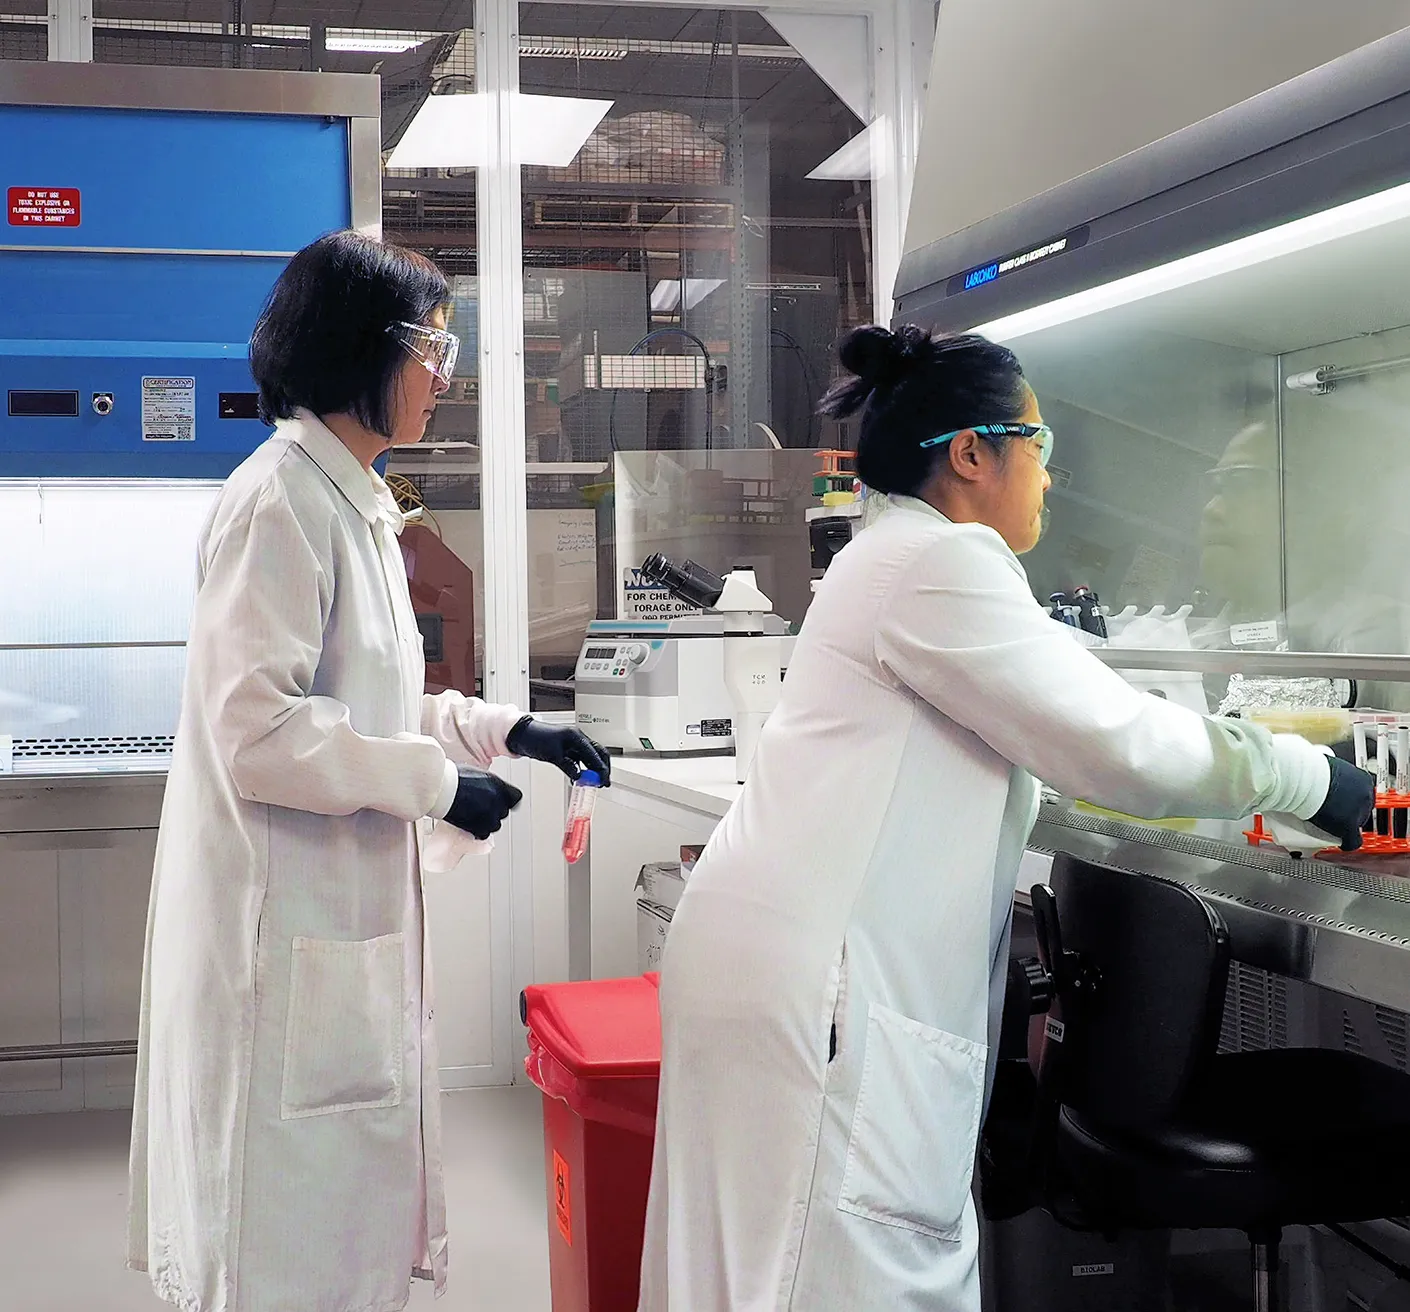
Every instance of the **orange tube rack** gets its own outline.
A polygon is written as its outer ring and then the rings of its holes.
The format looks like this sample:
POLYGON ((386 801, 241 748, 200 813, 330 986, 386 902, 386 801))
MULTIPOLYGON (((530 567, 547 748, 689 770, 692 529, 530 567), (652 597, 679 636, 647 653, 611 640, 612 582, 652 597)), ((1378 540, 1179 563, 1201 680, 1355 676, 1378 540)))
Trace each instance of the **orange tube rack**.
MULTIPOLYGON (((1410 827, 1410 793, 1377 790, 1376 795, 1376 810, 1370 827, 1363 831, 1362 853, 1378 855, 1410 855, 1410 836, 1396 836, 1396 830, 1407 831, 1410 827), (1383 813, 1387 816, 1389 833, 1377 833, 1376 821, 1383 813), (1406 817, 1397 823, 1397 816, 1406 817)), ((1254 815, 1252 828, 1243 832, 1251 846, 1257 847, 1275 842, 1274 837, 1265 829, 1262 815, 1254 815)), ((1316 853, 1317 857, 1346 855, 1333 845, 1316 853)))

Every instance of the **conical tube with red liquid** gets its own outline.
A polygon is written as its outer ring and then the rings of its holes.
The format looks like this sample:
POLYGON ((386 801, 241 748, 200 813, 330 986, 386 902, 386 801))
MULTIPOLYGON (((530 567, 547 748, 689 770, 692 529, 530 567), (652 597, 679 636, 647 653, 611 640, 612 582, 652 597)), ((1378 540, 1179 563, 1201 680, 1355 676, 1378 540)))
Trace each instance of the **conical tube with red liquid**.
POLYGON ((569 864, 576 864, 585 853, 589 841, 591 820, 597 796, 602 784, 600 774, 590 770, 583 770, 573 785, 568 803, 562 847, 564 859, 569 864))

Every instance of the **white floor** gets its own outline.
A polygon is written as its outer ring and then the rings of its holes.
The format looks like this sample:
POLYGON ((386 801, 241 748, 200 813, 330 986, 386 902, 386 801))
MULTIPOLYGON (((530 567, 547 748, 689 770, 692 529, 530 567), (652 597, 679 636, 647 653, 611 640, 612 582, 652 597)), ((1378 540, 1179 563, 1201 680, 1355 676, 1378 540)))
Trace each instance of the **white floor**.
MULTIPOLYGON (((154 1296, 144 1277, 124 1269, 128 1118, 127 1113, 87 1113, 76 1115, 0 1118, 0 1308, 17 1312, 159 1312, 167 1306, 154 1296)), ((447 1297, 436 1303, 428 1285, 414 1281, 410 1309, 441 1312, 547 1312, 550 1308, 543 1149, 538 1092, 526 1087, 447 1094, 444 1103, 444 1139, 450 1238, 450 1279, 447 1297)))

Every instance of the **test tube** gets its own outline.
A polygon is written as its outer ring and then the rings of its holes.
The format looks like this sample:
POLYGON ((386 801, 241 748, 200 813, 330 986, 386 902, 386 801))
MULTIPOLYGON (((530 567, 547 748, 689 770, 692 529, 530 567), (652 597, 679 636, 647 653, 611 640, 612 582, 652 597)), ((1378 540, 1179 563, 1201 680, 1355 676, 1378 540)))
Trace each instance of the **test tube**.
POLYGON ((1365 723, 1358 719, 1353 725, 1354 758, 1356 767, 1365 771, 1368 767, 1367 748, 1367 736, 1365 723))
MULTIPOLYGON (((1387 725, 1383 722, 1378 722, 1376 726, 1376 740, 1377 748, 1375 776, 1378 801, 1389 791, 1390 785, 1389 756, 1389 734, 1387 725)), ((1384 836, 1390 834, 1390 813, 1387 807, 1381 805, 1376 808, 1376 833, 1384 836)))
MULTIPOLYGON (((1395 791, 1403 798, 1406 793, 1410 791, 1410 727, 1402 722, 1397 725, 1396 737, 1397 747, 1397 762, 1395 791)), ((1410 810, 1404 805, 1399 805, 1392 810, 1392 836, 1403 840, 1410 836, 1410 810)))

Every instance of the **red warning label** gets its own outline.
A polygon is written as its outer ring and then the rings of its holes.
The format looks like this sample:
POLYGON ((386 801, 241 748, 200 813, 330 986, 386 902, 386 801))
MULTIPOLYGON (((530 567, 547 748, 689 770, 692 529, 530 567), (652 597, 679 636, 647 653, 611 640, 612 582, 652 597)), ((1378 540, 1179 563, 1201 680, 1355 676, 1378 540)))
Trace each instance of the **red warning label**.
POLYGON ((13 187, 8 189, 8 213, 10 226, 77 227, 81 222, 81 194, 78 188, 45 188, 13 187))
POLYGON ((572 1247, 571 1200, 571 1175, 568 1163, 555 1151, 553 1155, 554 1195, 555 1218, 558 1230, 567 1244, 572 1247))

